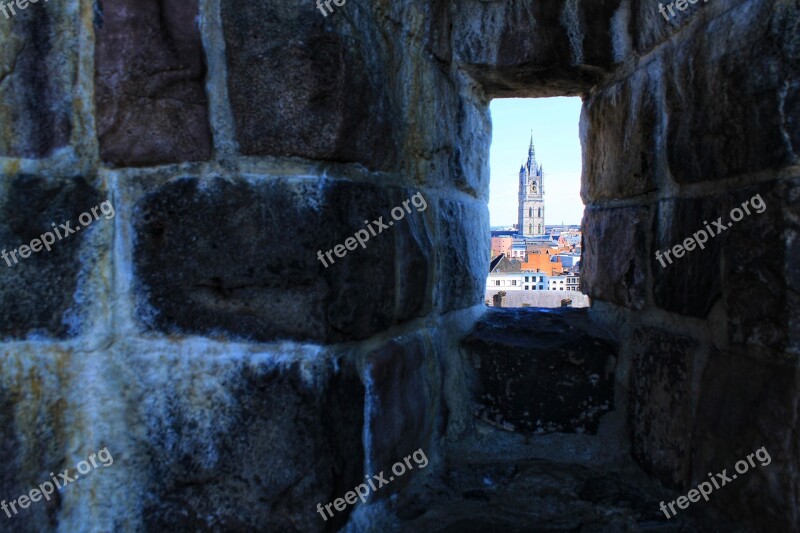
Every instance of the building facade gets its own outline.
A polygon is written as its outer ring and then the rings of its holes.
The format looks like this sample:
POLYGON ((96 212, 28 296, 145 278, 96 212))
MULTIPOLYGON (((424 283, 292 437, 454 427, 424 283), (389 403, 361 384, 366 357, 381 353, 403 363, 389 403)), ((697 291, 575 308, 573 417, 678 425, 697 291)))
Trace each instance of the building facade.
POLYGON ((519 193, 518 232, 524 236, 539 236, 545 234, 545 225, 544 216, 545 212, 543 184, 543 171, 541 165, 537 165, 532 136, 531 139, 527 162, 521 166, 519 177, 519 193))

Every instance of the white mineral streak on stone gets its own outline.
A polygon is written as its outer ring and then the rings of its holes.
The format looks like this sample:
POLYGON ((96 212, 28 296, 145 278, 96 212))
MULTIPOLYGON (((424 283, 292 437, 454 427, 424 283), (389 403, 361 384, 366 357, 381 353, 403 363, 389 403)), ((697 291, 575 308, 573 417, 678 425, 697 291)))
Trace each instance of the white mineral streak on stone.
POLYGON ((573 65, 579 65, 583 63, 583 45, 584 35, 580 27, 580 21, 578 13, 578 0, 567 0, 564 5, 564 8, 560 17, 560 21, 565 28, 569 38, 571 48, 573 65))
POLYGON ((624 0, 616 11, 611 20, 611 31, 614 61, 620 62, 632 54, 632 38, 628 31, 631 12, 630 0, 624 0))

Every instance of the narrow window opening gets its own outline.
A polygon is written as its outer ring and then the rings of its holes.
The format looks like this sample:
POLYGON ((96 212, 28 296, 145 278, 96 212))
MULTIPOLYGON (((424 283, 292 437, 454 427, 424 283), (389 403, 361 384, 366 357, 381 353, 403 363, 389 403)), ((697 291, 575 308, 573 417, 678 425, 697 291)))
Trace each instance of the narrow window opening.
POLYGON ((491 261, 487 279, 485 300, 489 306, 516 307, 588 307, 590 298, 580 292, 581 246, 581 222, 584 208, 580 195, 582 157, 579 136, 580 98, 494 99, 490 106, 493 136, 490 152, 490 180, 491 261), (525 285, 529 280, 536 281, 537 285, 525 285))

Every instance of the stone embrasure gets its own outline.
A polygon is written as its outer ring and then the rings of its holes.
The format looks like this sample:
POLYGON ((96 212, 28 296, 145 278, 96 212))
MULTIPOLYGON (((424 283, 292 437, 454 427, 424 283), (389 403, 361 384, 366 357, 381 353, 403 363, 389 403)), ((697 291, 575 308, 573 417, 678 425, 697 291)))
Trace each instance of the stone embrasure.
POLYGON ((475 369, 479 389, 477 415, 484 421, 504 429, 526 433, 566 432, 595 433, 602 415, 613 408, 613 378, 618 346, 603 331, 591 324, 586 309, 543 310, 525 309, 490 309, 478 322, 475 330, 462 343, 462 350, 475 369))

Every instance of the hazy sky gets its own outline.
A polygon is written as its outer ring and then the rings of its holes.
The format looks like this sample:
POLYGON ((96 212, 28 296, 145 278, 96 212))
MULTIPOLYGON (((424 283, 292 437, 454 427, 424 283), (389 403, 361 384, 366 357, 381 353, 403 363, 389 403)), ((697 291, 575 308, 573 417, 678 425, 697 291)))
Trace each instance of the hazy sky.
POLYGON ((545 224, 580 224, 583 211, 583 204, 580 198, 581 154, 579 135, 579 124, 581 99, 577 97, 569 98, 553 98, 521 99, 494 99, 490 106, 493 128, 493 137, 490 152, 491 179, 489 209, 492 226, 509 225, 517 222, 519 175, 520 166, 526 160, 532 129, 537 162, 543 165, 544 172, 545 210, 545 224))

